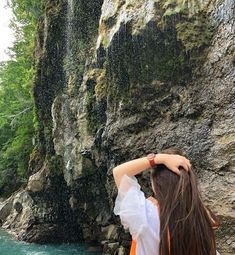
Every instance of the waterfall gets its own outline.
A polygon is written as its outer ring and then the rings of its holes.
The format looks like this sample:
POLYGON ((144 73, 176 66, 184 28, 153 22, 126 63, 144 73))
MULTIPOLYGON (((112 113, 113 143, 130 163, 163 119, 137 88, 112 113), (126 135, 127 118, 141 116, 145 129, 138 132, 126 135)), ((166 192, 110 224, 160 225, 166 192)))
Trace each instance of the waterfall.
POLYGON ((73 44, 72 46, 73 40, 73 33, 74 17, 75 19, 74 12, 74 0, 68 0, 67 5, 67 10, 66 29, 66 52, 65 56, 64 67, 66 75, 68 90, 70 90, 73 82, 74 72, 73 73, 74 64, 73 66, 74 60, 73 62, 74 57, 73 44))

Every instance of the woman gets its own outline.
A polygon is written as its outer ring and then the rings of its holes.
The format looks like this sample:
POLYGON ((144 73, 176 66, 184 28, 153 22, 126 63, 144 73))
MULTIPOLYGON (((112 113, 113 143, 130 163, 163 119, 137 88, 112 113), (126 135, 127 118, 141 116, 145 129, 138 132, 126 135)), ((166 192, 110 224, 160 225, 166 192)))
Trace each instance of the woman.
POLYGON ((218 223, 216 218, 209 209, 203 205, 197 186, 195 175, 191 167, 190 161, 185 157, 180 149, 171 148, 162 152, 161 154, 150 154, 145 157, 129 161, 118 166, 113 169, 113 174, 115 182, 118 188, 118 195, 115 203, 114 214, 120 215, 121 221, 125 229, 129 229, 133 240, 130 254, 141 255, 216 255, 216 250, 215 239, 213 229, 217 227, 218 223), (155 198, 146 199, 143 192, 134 176, 151 167, 152 167, 151 179, 151 183, 155 198))

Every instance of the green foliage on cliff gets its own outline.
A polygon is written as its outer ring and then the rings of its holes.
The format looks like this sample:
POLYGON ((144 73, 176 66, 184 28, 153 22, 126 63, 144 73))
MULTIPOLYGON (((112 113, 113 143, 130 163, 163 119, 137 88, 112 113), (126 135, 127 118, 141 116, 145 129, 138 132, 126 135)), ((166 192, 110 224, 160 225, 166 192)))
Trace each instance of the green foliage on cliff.
POLYGON ((199 0, 169 0, 161 2, 161 7, 163 10, 163 18, 160 23, 163 27, 170 19, 175 25, 177 34, 177 38, 182 44, 187 52, 190 51, 195 51, 203 48, 209 45, 211 39, 214 33, 214 29, 206 13, 207 7, 209 3, 206 4, 199 0))
POLYGON ((0 63, 0 195, 7 195, 16 189, 25 181, 28 164, 29 156, 32 150, 34 135, 34 125, 33 121, 34 112, 33 101, 31 95, 31 91, 33 76, 33 53, 37 21, 42 13, 43 7, 43 1, 12 0, 11 5, 14 15, 11 26, 15 33, 15 41, 12 48, 8 49, 11 60, 0 63))
POLYGON ((95 134, 99 128, 103 127, 104 124, 106 120, 102 114, 100 114, 100 108, 104 107, 105 101, 105 99, 107 95, 107 84, 106 69, 100 69, 96 68, 91 70, 87 73, 88 77, 87 84, 88 89, 87 92, 85 99, 85 104, 87 109, 88 131, 92 133, 93 134, 95 134))

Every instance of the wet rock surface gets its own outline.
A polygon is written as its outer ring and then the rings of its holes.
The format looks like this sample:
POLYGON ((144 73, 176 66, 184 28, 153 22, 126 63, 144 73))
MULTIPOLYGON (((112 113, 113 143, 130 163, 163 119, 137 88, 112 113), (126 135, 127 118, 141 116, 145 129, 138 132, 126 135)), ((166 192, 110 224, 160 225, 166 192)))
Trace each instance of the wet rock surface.
MULTIPOLYGON (((26 189, 14 197, 7 221, 4 213, 4 227, 11 231, 20 239, 32 242, 60 241, 64 239, 57 232, 65 232, 65 239, 72 241, 82 239, 91 243, 98 242, 103 244, 103 254, 128 254, 130 243, 130 236, 121 228, 119 219, 113 215, 114 201, 117 193, 112 176, 112 168, 118 164, 171 146, 177 146, 185 149, 197 172, 204 200, 219 217, 222 225, 216 233, 219 252, 223 255, 235 254, 235 209, 234 205, 235 197, 234 189, 235 177, 235 74, 234 55, 235 30, 234 0, 215 1, 207 1, 200 7, 213 27, 213 35, 208 42, 189 52, 185 48, 184 42, 174 22, 169 21, 163 29, 160 23, 164 11, 159 1, 145 0, 137 1, 125 0, 105 0, 96 2, 69 1, 69 10, 65 1, 59 1, 63 11, 57 15, 71 15, 63 20, 64 24, 61 29, 61 33, 67 32, 70 48, 63 47, 64 57, 70 65, 53 62, 54 70, 47 60, 50 55, 36 56, 39 63, 35 97, 41 127, 40 132, 41 154, 45 159, 44 163, 36 159, 30 163, 38 170, 30 178, 26 189), (90 33, 74 29, 82 25, 88 29, 90 33), (49 72, 39 66, 48 65, 49 72), (81 20, 81 10, 87 11, 81 20), (44 86, 45 80, 53 91, 44 86), (78 66, 77 70, 71 69, 72 65, 78 66), (47 96, 51 100, 45 105, 47 96)), ((46 37, 54 46, 58 40, 57 36, 49 37, 53 32, 46 21, 38 33, 48 33, 46 37)), ((148 178, 144 175, 138 177, 146 194, 150 194, 148 178)), ((46 52, 50 46, 44 43, 38 52, 46 52)), ((49 22, 56 22, 52 12, 47 14, 49 22)))

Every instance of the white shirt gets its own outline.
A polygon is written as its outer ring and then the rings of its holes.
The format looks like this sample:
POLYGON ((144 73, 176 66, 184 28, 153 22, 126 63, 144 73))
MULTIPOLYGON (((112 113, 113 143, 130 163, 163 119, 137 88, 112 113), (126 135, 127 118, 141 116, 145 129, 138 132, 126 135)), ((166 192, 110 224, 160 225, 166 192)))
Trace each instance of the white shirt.
POLYGON ((115 202, 114 213, 120 216, 121 222, 125 229, 129 229, 130 233, 132 237, 137 243, 136 255, 159 255, 160 233, 160 222, 158 210, 156 206, 150 201, 145 198, 144 193, 140 190, 140 186, 137 181, 136 177, 129 177, 125 174, 122 178, 118 191, 118 195, 115 202))

